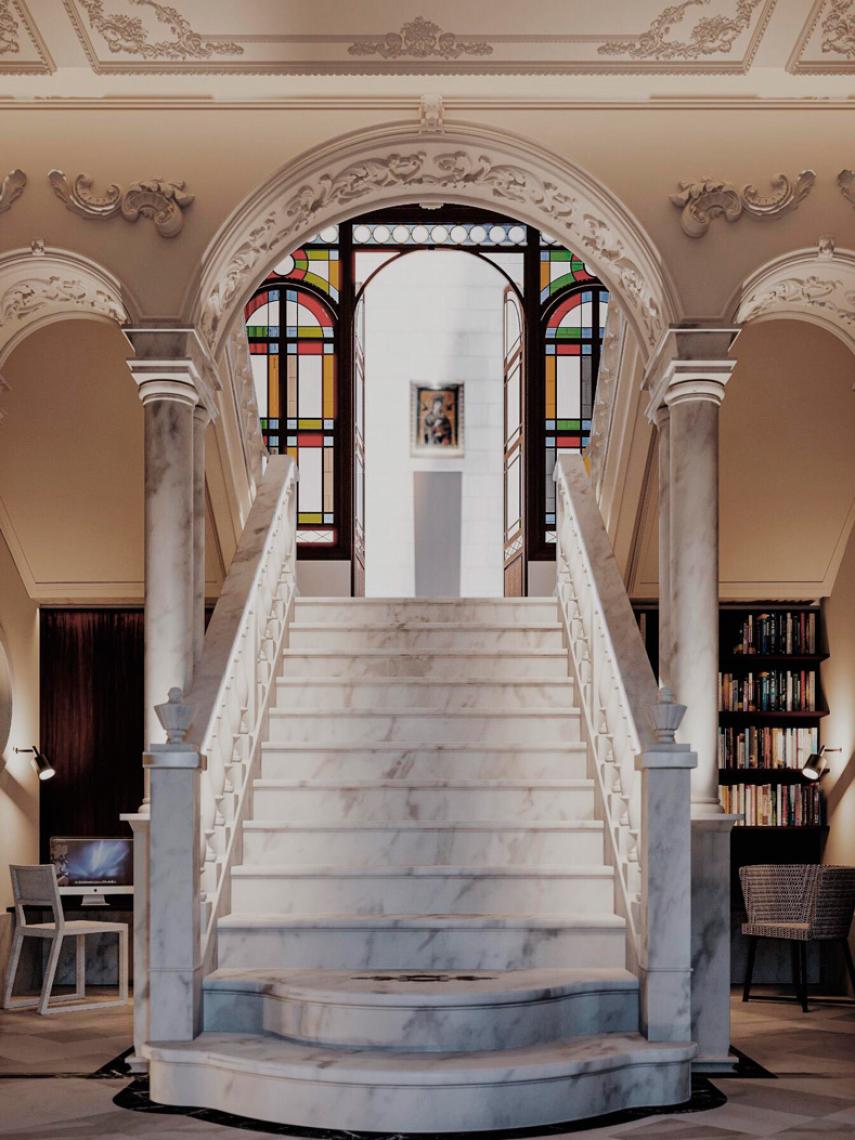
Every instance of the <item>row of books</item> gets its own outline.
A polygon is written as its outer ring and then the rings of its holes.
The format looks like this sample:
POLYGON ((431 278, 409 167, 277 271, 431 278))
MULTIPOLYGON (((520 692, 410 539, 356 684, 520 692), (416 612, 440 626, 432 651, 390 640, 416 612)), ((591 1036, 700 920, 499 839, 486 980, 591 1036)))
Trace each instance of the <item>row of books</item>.
POLYGON ((720 710, 725 711, 753 712, 762 711, 816 711, 816 675, 814 671, 771 670, 754 673, 740 674, 720 673, 720 710))
POLYGON ((743 815, 742 826, 769 826, 792 827, 819 825, 823 823, 823 803, 820 788, 816 785, 796 785, 737 784, 720 787, 721 802, 726 813, 743 815))
POLYGON ((750 614, 744 619, 733 649, 734 655, 751 654, 778 655, 808 655, 816 653, 816 613, 808 611, 776 611, 770 613, 750 614))
POLYGON ((811 754, 818 751, 818 729, 774 726, 750 726, 743 728, 729 726, 719 729, 719 766, 723 768, 780 768, 801 769, 811 754))

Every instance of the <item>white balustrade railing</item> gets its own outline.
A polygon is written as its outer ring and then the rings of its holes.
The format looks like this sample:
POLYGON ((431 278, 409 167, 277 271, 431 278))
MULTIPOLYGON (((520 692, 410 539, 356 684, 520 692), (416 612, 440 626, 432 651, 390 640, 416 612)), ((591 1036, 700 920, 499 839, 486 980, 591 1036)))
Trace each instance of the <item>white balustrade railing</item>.
POLYGON ((203 972, 216 965, 216 923, 229 906, 230 869, 252 783, 256 775, 271 697, 275 691, 276 665, 285 641, 296 595, 296 502, 297 468, 290 456, 270 457, 236 552, 206 632, 204 650, 185 701, 193 710, 193 719, 184 742, 207 758, 200 789, 200 925, 203 972))
POLYGON ((606 824, 609 853, 618 880, 617 905, 628 924, 630 967, 637 965, 640 945, 640 906, 642 886, 641 845, 641 774, 636 768, 637 757, 657 744, 650 716, 658 701, 657 685, 583 462, 580 456, 561 456, 555 466, 557 509, 557 594, 565 627, 565 635, 576 678, 585 733, 594 758, 594 775, 606 824))

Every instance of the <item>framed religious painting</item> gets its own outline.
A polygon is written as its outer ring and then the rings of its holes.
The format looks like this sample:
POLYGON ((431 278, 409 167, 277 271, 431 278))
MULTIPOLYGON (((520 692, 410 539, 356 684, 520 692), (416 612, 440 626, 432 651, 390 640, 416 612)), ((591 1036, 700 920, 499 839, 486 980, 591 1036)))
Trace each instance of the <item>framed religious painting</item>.
POLYGON ((427 457, 458 457, 464 454, 464 387, 463 383, 433 384, 411 382, 411 451, 414 456, 427 457))

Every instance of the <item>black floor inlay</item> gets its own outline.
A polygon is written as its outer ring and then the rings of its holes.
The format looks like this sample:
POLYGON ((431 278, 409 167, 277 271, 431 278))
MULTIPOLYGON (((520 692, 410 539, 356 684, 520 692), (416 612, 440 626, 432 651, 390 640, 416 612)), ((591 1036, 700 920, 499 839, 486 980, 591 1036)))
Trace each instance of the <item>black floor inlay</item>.
MULTIPOLYGON (((113 1098, 117 1106, 135 1111, 186 1116, 204 1122, 262 1134, 299 1137, 309 1140, 449 1140, 462 1134, 445 1132, 416 1134, 344 1131, 274 1124, 213 1110, 159 1105, 150 1100, 148 1078, 139 1076, 113 1098)), ((704 1076, 693 1076, 692 1081, 692 1098, 678 1106, 631 1109, 587 1120, 524 1128, 466 1133, 487 1140, 523 1140, 530 1137, 578 1132, 597 1127, 613 1126, 655 1115, 692 1113, 717 1108, 726 1103, 727 1097, 704 1076)))

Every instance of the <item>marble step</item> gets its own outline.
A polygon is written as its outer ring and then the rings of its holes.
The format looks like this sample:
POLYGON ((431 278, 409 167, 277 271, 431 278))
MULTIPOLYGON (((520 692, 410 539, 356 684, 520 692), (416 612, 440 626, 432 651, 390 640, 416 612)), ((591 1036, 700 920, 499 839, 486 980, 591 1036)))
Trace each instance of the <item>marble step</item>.
POLYGON ((322 736, 326 743, 371 743, 396 742, 418 746, 443 743, 466 744, 561 744, 581 740, 580 713, 569 710, 516 710, 494 709, 460 710, 449 713, 433 710, 389 710, 376 708, 353 710, 324 710, 322 714, 295 710, 274 709, 270 712, 268 729, 269 743, 315 742, 322 736))
POLYGON ((426 709, 447 712, 471 709, 574 710, 574 688, 569 679, 523 679, 508 681, 448 680, 416 678, 378 680, 326 678, 305 679, 286 677, 277 682, 276 707, 278 711, 315 709, 402 710, 426 709))
POLYGON ((218 963, 221 968, 306 968, 356 970, 501 970, 539 968, 588 967, 625 968, 626 940, 624 920, 614 915, 464 915, 386 916, 239 914, 233 912, 218 921, 218 963))
POLYGON ((256 780, 254 784, 252 819, 287 819, 302 822, 386 821, 392 819, 433 820, 564 820, 592 819, 594 815, 594 780, 578 780, 523 782, 508 781, 434 782, 370 781, 346 783, 333 783, 256 780))
POLYGON ((446 650, 414 652, 383 649, 368 649, 349 652, 321 649, 286 649, 283 654, 283 670, 285 678, 342 677, 353 679, 380 677, 424 677, 441 679, 494 680, 518 680, 532 678, 565 679, 568 675, 567 654, 560 651, 533 651, 493 653, 485 651, 446 650))
POLYGON ((596 864, 604 859, 604 824, 598 820, 549 822, 526 821, 525 826, 515 820, 475 823, 468 820, 437 823, 406 820, 363 823, 296 825, 292 820, 252 820, 243 824, 243 856, 246 864, 315 864, 330 858, 355 867, 378 865, 480 865, 501 864, 521 866, 596 864))
POLYGON ((560 914, 572 907, 575 912, 585 914, 614 913, 614 875, 611 867, 602 865, 568 867, 463 866, 351 867, 343 864, 311 866, 244 864, 231 868, 231 907, 235 913, 319 914, 348 913, 359 915, 457 913, 465 914, 516 913, 560 914))
POLYGON ((153 1044, 150 1048, 151 1100, 163 1104, 200 1105, 266 1121, 303 1127, 384 1132, 442 1131, 451 1133, 543 1125, 591 1117, 630 1107, 681 1103, 690 1097, 690 1064, 694 1045, 651 1043, 637 1034, 605 1034, 544 1043, 521 1049, 459 1053, 394 1053, 384 1050, 330 1049, 267 1035, 204 1033, 191 1042, 153 1044))
POLYGON ((262 749, 261 776, 266 779, 319 780, 330 781, 409 779, 413 780, 490 779, 570 779, 585 778, 588 772, 587 747, 583 742, 571 742, 560 747, 536 745, 526 747, 462 745, 440 745, 410 748, 395 743, 358 746, 313 744, 283 745, 265 744, 262 749))
POLYGON ((559 615, 556 601, 552 599, 502 599, 496 598, 398 599, 365 598, 353 599, 297 599, 294 616, 298 622, 353 625, 360 624, 396 624, 422 622, 439 622, 499 624, 559 623, 559 615))
POLYGON ((562 650, 562 631, 556 623, 529 623, 510 626, 455 622, 447 623, 412 622, 392 626, 387 624, 338 625, 295 621, 289 626, 289 648, 293 650, 311 649, 356 652, 368 649, 384 649, 414 652, 443 649, 503 653, 540 649, 556 652, 562 650))
POLYGON ((323 1046, 428 1051, 508 1050, 587 1034, 636 1032, 639 1024, 638 979, 626 970, 593 968, 463 973, 368 972, 308 970, 218 970, 204 978, 204 1030, 217 1032, 266 1033, 323 1046))

